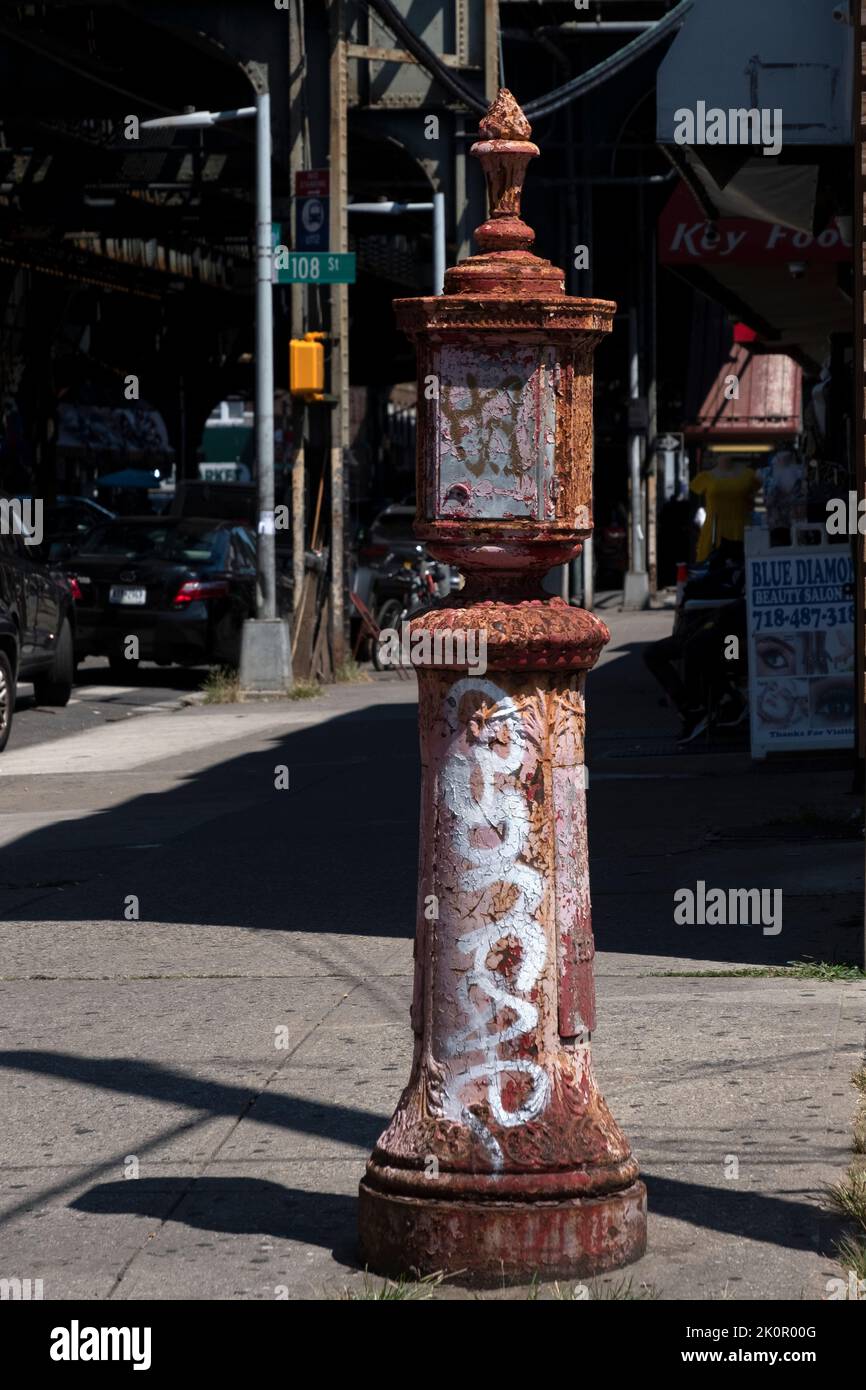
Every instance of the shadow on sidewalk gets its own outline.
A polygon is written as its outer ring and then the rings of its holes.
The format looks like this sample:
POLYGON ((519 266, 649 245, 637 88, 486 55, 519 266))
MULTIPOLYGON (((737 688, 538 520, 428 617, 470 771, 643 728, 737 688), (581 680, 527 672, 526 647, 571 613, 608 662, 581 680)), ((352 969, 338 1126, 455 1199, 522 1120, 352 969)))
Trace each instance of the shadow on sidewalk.
MULTIPOLYGON (((96 1216, 139 1215, 164 1222, 171 1221, 199 1230, 228 1235, 254 1234, 324 1247, 343 1265, 358 1270, 356 1195, 319 1191, 307 1191, 252 1177, 204 1177, 192 1180, 168 1177, 101 1183, 70 1203, 70 1208, 96 1216)), ((833 1243, 841 1235, 842 1225, 807 1200, 798 1201, 642 1174, 647 1183, 649 1207, 655 1217, 678 1219, 694 1227, 772 1245, 832 1257, 833 1243)))
POLYGON ((354 1195, 292 1188, 265 1179, 202 1176, 192 1181, 170 1177, 148 1178, 99 1184, 69 1204, 71 1209, 96 1216, 137 1215, 162 1222, 172 1221, 194 1229, 226 1235, 258 1235, 325 1247, 340 1264, 358 1269, 355 1237, 357 1200, 354 1195))
MULTIPOLYGON (((76 922, 123 921, 126 896, 138 895, 141 922, 129 922, 129 931, 144 933, 147 924, 183 924, 303 933, 412 938, 415 922, 419 777, 415 706, 385 702, 271 739, 271 748, 230 758, 160 792, 131 796, 110 807, 31 831, 3 848, 2 918, 25 922, 58 922, 69 932, 76 922), (275 773, 280 766, 289 767, 291 790, 275 789, 275 773)), ((809 823, 784 825, 800 798, 851 810, 844 800, 847 773, 745 768, 730 759, 705 769, 710 760, 612 757, 603 729, 591 737, 589 811, 594 920, 599 949, 661 957, 777 964, 804 957, 858 962, 862 948, 862 839, 815 839, 809 823), (757 927, 682 927, 673 922, 673 893, 702 879, 709 886, 784 889, 784 931, 773 937, 757 927)), ((635 680, 648 680, 635 646, 591 674, 589 706, 605 711, 604 725, 610 729, 610 703, 635 680)), ((137 774, 110 774, 119 784, 137 774)), ((152 735, 159 738, 158 716, 153 716, 152 735)))
POLYGON ((642 614, 604 614, 613 634, 609 650, 587 680, 587 762, 589 770, 589 836, 594 927, 597 948, 604 952, 676 958, 682 971, 690 962, 774 966, 805 959, 863 966, 864 841, 862 795, 852 795, 854 751, 777 756, 758 763, 750 758, 747 726, 739 734, 716 732, 709 743, 677 748, 678 718, 662 701, 662 692, 643 662, 643 650, 670 628, 669 614, 653 612, 642 614), (699 897, 701 881, 705 890, 767 890, 766 905, 778 904, 778 922, 682 923, 675 920, 676 895, 685 888, 699 897))
MULTIPOLYGON (((99 1215, 131 1213, 228 1234, 262 1234, 326 1246, 342 1264, 355 1267, 355 1196, 297 1189, 256 1178, 162 1176, 100 1183, 69 1203, 73 1209, 99 1215)), ((91 1059, 72 1054, 36 1052, 0 1052, 0 1066, 14 1071, 58 1077, 66 1081, 187 1107, 211 1117, 229 1115, 371 1150, 388 1118, 327 1102, 265 1092, 254 1094, 242 1087, 204 1080, 158 1064, 124 1059, 91 1059)), ((799 1200, 645 1174, 652 1213, 684 1221, 696 1227, 768 1243, 783 1248, 830 1253, 842 1226, 818 1209, 814 1200, 799 1200)), ((78 1177, 40 1196, 42 1202, 81 1182, 78 1177)), ((32 1192, 19 1209, 32 1209, 32 1192)))
POLYGON ((0 1052, 0 1067, 9 1071, 51 1076, 84 1086, 203 1111, 210 1117, 237 1116, 254 1123, 270 1125, 371 1149, 387 1122, 388 1117, 332 1103, 266 1091, 256 1093, 252 1088, 206 1080, 161 1064, 122 1057, 94 1058, 76 1054, 21 1050, 0 1052))
POLYGON ((648 1209, 657 1217, 673 1218, 695 1227, 773 1245, 783 1249, 801 1250, 832 1257, 835 1244, 845 1231, 844 1223, 818 1207, 814 1199, 795 1200, 736 1189, 733 1184, 723 1188, 641 1172, 648 1189, 648 1209))

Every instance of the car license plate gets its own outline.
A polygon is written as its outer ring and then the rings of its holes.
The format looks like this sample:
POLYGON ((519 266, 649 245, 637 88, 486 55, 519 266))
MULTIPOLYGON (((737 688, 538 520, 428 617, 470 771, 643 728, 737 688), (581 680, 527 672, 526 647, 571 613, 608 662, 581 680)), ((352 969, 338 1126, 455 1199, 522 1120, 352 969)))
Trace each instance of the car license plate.
POLYGON ((146 601, 146 589, 115 585, 110 588, 109 598, 111 603, 126 605, 144 605, 146 601))

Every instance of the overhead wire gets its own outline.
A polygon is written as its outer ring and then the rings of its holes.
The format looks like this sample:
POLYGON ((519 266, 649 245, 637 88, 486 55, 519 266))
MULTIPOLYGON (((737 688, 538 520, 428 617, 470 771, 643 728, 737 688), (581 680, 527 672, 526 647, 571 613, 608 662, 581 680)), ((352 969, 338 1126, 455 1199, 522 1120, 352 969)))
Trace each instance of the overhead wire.
MULTIPOLYGON (((561 107, 584 96, 622 71, 674 32, 683 22, 694 4, 694 0, 680 0, 679 4, 650 29, 642 33, 611 56, 558 88, 524 105, 523 110, 528 118, 535 119, 552 113, 561 107)), ((489 104, 457 74, 446 66, 427 44, 413 32, 390 0, 363 0, 368 8, 372 8, 393 34, 424 69, 452 95, 477 114, 484 115, 489 104)))

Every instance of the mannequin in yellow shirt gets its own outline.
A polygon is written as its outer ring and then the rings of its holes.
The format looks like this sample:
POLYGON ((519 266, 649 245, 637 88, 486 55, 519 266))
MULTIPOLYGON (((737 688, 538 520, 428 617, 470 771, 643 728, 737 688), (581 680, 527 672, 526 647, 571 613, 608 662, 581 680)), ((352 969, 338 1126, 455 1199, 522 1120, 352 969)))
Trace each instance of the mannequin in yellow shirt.
POLYGON ((706 516, 699 536, 696 558, 699 563, 704 561, 715 547, 723 540, 743 543, 745 524, 753 508, 754 498, 761 485, 754 470, 735 456, 721 455, 712 468, 703 470, 691 480, 690 490, 704 497, 706 516))

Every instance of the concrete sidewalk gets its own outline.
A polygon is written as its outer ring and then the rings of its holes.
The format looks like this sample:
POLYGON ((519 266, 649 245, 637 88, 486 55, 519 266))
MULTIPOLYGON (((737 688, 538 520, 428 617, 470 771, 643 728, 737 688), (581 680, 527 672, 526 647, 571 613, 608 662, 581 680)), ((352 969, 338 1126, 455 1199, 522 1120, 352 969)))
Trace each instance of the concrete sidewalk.
MULTIPOLYGON (((368 1153, 407 1079, 418 789, 414 683, 385 678, 301 703, 197 708, 150 714, 0 759, 2 870, 0 894, 1 1277, 43 1278, 45 1298, 308 1298, 364 1289, 354 1250, 356 1188, 368 1153), (275 790, 275 768, 290 767, 290 791, 275 790)), ((649 1255, 621 1276, 671 1299, 821 1298, 839 1270, 831 1251, 837 1228, 821 1211, 821 1192, 849 1163, 855 1094, 848 1081, 863 1050, 866 985, 805 979, 733 978, 729 971, 799 959, 850 960, 861 947, 863 850, 844 768, 752 765, 738 743, 678 755, 674 727, 639 659, 639 645, 669 629, 669 614, 607 615, 615 639, 589 683, 590 830, 600 1021, 594 1044, 600 1085, 635 1146, 650 1191, 649 1255), (684 927, 673 924, 673 892, 702 878, 708 885, 783 888, 783 931, 766 937, 759 927, 684 927)))

